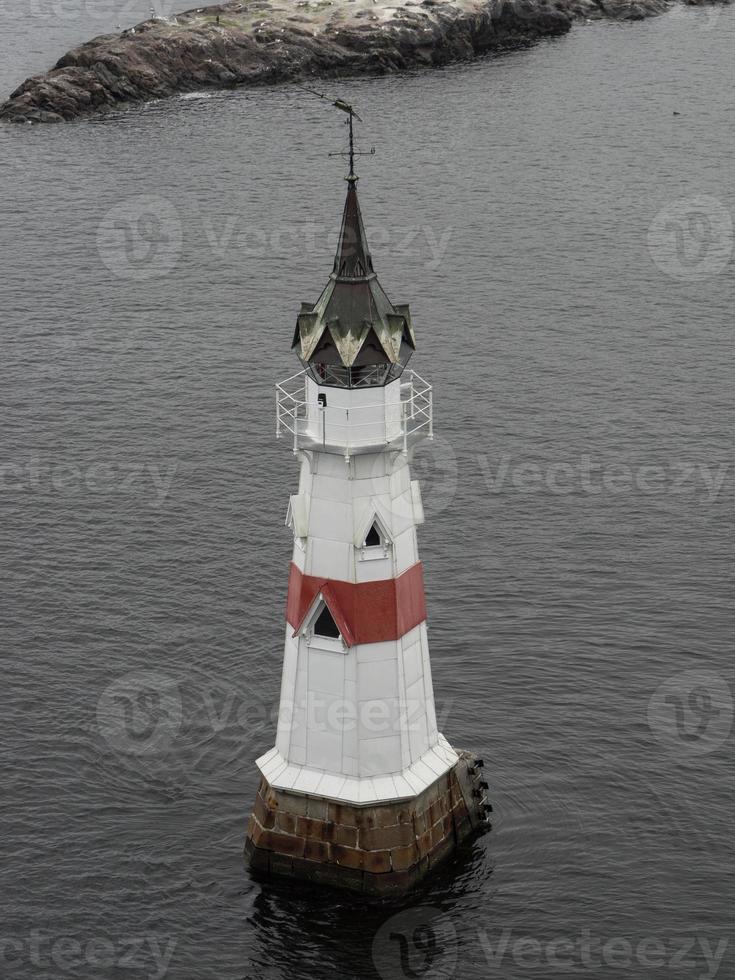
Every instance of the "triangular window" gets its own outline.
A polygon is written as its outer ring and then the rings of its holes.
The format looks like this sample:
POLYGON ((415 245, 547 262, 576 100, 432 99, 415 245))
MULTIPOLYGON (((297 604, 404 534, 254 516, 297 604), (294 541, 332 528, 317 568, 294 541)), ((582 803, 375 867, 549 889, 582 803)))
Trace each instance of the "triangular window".
POLYGON ((325 603, 322 609, 314 624, 314 634, 318 636, 336 639, 340 638, 340 631, 333 617, 325 603))
POLYGON ((386 532, 380 519, 375 515, 367 530, 361 543, 360 554, 360 558, 368 560, 384 558, 388 556, 391 545, 391 538, 386 532))
POLYGON ((371 526, 365 538, 365 547, 374 547, 379 546, 383 543, 382 540, 380 531, 375 521, 371 526))

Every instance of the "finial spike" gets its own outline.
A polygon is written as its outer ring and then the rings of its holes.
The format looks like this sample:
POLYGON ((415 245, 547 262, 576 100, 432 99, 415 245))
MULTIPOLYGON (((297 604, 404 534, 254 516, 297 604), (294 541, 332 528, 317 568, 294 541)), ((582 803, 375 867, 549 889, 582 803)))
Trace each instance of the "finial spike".
MULTIPOLYGON (((333 99, 325 93, 320 92, 307 86, 297 83, 293 83, 299 88, 329 102, 334 106, 348 115, 349 135, 349 148, 348 153, 330 153, 329 156, 348 156, 349 162, 349 170, 346 180, 353 184, 359 179, 355 171, 355 156, 366 155, 355 149, 354 125, 352 120, 363 121, 352 105, 342 99, 333 99)), ((374 155, 375 151, 374 146, 367 155, 374 155)))
POLYGON ((353 121, 353 113, 350 109, 349 120, 349 174, 346 180, 354 182, 358 179, 354 171, 354 144, 353 121))

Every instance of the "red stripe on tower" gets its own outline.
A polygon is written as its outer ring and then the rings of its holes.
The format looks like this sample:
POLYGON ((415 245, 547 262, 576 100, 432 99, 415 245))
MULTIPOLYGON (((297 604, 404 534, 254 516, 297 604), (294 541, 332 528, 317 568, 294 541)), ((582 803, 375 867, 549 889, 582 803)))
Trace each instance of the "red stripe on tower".
POLYGON ((346 646, 396 640, 427 619, 422 562, 418 562, 396 579, 357 583, 322 578, 303 574, 293 562, 290 570, 286 618, 296 634, 300 628, 317 595, 322 594, 335 620, 342 629, 346 646))

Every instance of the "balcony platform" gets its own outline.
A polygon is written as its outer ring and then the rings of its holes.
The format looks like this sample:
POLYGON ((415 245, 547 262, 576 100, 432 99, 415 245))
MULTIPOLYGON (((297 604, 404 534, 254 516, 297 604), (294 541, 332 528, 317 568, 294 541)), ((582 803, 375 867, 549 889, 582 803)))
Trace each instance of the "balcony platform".
POLYGON ((306 371, 301 371, 276 385, 277 438, 292 437, 293 451, 310 450, 338 454, 347 457, 392 449, 403 451, 420 439, 433 439, 433 388, 413 370, 406 370, 399 379, 383 387, 359 389, 343 389, 316 384, 306 371), (319 405, 319 395, 327 402, 325 406, 319 405))

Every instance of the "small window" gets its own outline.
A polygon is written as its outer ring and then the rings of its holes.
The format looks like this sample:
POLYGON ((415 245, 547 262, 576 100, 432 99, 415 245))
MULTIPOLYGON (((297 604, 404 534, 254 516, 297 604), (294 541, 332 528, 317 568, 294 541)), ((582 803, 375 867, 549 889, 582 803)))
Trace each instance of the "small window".
POLYGON ((325 604, 314 625, 314 634, 318 636, 336 639, 340 638, 340 632, 327 606, 325 604))
POLYGON ((383 559, 389 556, 391 545, 391 540, 389 535, 385 531, 381 520, 376 516, 373 520, 362 541, 360 547, 359 556, 361 560, 368 560, 383 559))
POLYGON ((380 546, 382 542, 380 531, 374 522, 365 538, 365 547, 373 547, 380 546))

